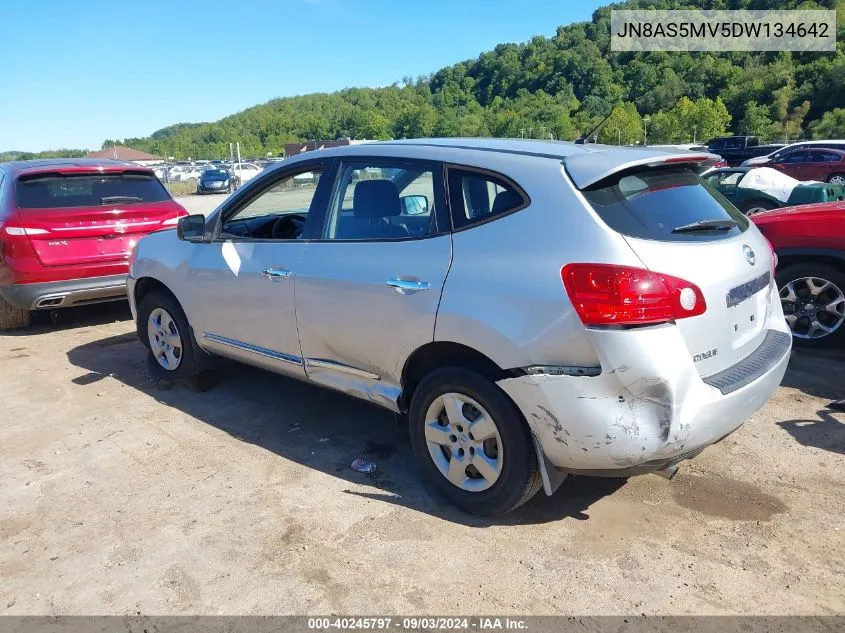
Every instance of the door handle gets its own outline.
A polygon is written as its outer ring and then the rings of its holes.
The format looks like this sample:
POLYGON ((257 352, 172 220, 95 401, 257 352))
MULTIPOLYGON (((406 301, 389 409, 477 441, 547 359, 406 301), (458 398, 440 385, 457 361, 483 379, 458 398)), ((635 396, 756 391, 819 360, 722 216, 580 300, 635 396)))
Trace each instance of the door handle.
POLYGON ((282 269, 269 268, 264 270, 261 274, 272 281, 278 281, 282 279, 286 279, 292 277, 292 272, 288 270, 282 269))
POLYGON ((391 279, 386 282, 387 286, 394 288, 399 292, 403 294, 416 292, 430 289, 430 283, 425 281, 416 281, 401 279, 391 279))

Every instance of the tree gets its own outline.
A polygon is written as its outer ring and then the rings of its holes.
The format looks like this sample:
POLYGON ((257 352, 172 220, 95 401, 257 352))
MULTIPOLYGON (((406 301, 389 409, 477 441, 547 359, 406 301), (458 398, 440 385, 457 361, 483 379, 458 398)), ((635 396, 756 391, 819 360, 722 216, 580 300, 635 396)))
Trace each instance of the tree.
POLYGON ((771 137, 773 126, 773 122, 770 115, 770 108, 764 105, 760 105, 755 101, 751 101, 746 106, 739 124, 737 131, 744 134, 749 134, 758 136, 763 139, 767 140, 771 137))
POLYGON ((627 102, 614 107, 609 117, 599 131, 599 143, 628 145, 642 142, 644 133, 644 123, 642 118, 633 103, 627 102))
POLYGON ((845 138, 845 108, 836 108, 826 113, 819 120, 810 125, 811 136, 815 139, 836 139, 845 138))

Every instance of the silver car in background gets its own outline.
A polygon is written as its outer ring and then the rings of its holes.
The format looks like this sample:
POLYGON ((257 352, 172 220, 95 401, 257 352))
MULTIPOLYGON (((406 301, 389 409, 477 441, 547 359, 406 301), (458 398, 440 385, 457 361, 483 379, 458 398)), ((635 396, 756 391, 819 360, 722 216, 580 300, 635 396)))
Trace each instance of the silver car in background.
POLYGON ((157 232, 141 240, 132 256, 128 292, 140 339, 150 350, 151 365, 161 377, 200 381, 221 357, 333 388, 408 415, 412 444, 423 471, 447 499, 470 513, 497 514, 513 510, 542 488, 551 495, 569 473, 617 476, 676 469, 676 464, 730 434, 769 399, 784 375, 792 343, 773 278, 774 254, 755 226, 695 174, 706 154, 549 142, 491 139, 422 139, 341 147, 300 155, 262 173, 208 216, 183 217, 177 230, 157 232))

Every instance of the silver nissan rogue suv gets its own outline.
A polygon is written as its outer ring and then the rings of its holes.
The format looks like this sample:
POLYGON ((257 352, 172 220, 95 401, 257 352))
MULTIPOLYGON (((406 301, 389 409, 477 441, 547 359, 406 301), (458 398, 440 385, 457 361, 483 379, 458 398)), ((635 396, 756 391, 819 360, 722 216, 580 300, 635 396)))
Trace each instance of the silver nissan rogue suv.
POLYGON ((511 511, 543 488, 551 495, 568 473, 617 476, 676 469, 676 464, 729 435, 768 400, 784 376, 792 342, 773 279, 774 254, 756 227, 696 174, 706 154, 552 142, 492 139, 420 139, 362 144, 311 152, 288 159, 252 180, 207 216, 182 217, 176 231, 161 231, 141 239, 132 256, 128 292, 140 339, 149 348, 153 370, 171 379, 200 380, 221 356, 322 385, 408 414, 412 444, 423 471, 446 498, 471 513, 496 514, 511 511))

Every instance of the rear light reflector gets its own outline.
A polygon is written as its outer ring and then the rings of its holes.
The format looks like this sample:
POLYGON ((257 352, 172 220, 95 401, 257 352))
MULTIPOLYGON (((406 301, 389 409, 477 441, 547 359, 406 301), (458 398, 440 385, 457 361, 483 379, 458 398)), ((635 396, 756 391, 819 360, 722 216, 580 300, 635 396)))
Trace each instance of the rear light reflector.
POLYGON ((579 263, 565 265, 561 271, 561 277, 567 293, 582 322, 587 326, 606 325, 637 325, 661 323, 703 314, 706 310, 706 303, 702 292, 696 285, 679 278, 634 267, 612 265, 579 263))
POLYGON ((778 257, 774 248, 770 241, 766 240, 770 250, 772 257, 773 265, 772 263, 772 268, 773 272, 777 267, 778 263, 778 257))

